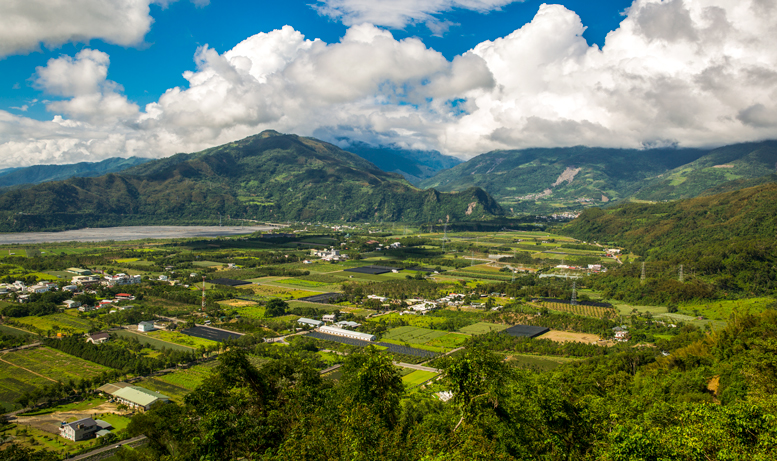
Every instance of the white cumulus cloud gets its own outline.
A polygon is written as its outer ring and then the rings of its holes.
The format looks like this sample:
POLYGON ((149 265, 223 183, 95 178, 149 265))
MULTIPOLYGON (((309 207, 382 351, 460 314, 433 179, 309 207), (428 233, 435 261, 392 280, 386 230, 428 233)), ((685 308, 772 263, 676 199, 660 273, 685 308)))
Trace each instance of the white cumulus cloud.
POLYGON ((108 79, 109 56, 97 50, 85 50, 75 56, 55 58, 35 73, 36 86, 60 100, 44 102, 56 116, 51 122, 40 122, 0 111, 0 166, 101 159, 112 156, 161 156, 202 149, 270 129, 319 137, 331 141, 345 137, 373 143, 391 143, 418 149, 436 149, 465 159, 493 149, 582 145, 620 147, 673 145, 712 146, 777 137, 777 27, 777 8, 766 0, 635 0, 618 29, 608 34, 604 47, 589 46, 582 37, 585 27, 576 14, 560 5, 542 5, 532 21, 507 36, 484 42, 451 60, 414 38, 396 40, 390 32, 370 24, 353 25, 338 43, 309 40, 291 26, 252 36, 222 54, 206 45, 195 51, 196 68, 183 74, 189 84, 169 89, 155 102, 140 110, 122 95, 120 85, 108 79))
POLYGON ((120 94, 121 86, 107 79, 109 56, 105 53, 97 50, 85 49, 76 54, 74 58, 67 56, 49 60, 46 66, 37 68, 35 84, 50 94, 71 98, 65 100, 49 102, 46 107, 50 111, 64 113, 75 119, 84 120, 98 120, 103 123, 108 119, 120 117, 127 118, 137 114, 139 108, 136 104, 128 102, 126 97, 120 94))
POLYGON ((402 29, 410 24, 425 23, 433 32, 441 32, 447 29, 450 23, 437 17, 442 13, 457 9, 473 10, 482 13, 499 9, 508 4, 524 0, 320 0, 314 7, 319 13, 342 22, 348 26, 366 23, 398 29, 402 29))
MULTIPOLYGON (((125 46, 138 45, 150 29, 153 19, 150 15, 150 4, 156 3, 163 7, 178 0, 1 0, 0 5, 0 58, 8 55, 33 51, 39 48, 41 43, 50 48, 71 42, 87 42, 91 39, 101 39, 109 43, 125 46)), ((208 4, 210 0, 191 0, 196 6, 202 7, 208 4)))

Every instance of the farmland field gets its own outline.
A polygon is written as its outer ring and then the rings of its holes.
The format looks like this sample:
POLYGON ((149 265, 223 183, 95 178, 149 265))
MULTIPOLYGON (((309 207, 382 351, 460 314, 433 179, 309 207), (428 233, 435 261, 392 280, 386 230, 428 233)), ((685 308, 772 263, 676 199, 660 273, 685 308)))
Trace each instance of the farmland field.
POLYGON ((117 330, 112 332, 112 333, 120 336, 137 339, 142 344, 148 345, 156 349, 160 349, 164 348, 169 349, 173 349, 187 352, 192 350, 192 347, 182 345, 166 341, 146 335, 126 330, 117 330))
POLYGON ((201 346, 209 347, 216 344, 216 342, 202 338, 187 335, 179 332, 158 330, 145 333, 150 337, 192 348, 197 348, 201 346))
POLYGON ((89 331, 93 323, 86 319, 81 319, 75 316, 62 313, 58 313, 39 317, 20 317, 13 320, 18 323, 20 327, 31 330, 36 329, 44 334, 50 329, 71 329, 76 333, 85 333, 89 331))
POLYGON ((211 370, 219 363, 215 360, 201 365, 197 365, 187 369, 179 370, 156 378, 165 382, 185 389, 192 390, 198 386, 208 376, 211 370))
POLYGON ((546 356, 522 354, 508 356, 507 363, 520 368, 525 368, 543 371, 548 371, 557 368, 562 365, 573 362, 580 359, 552 356, 546 356))
POLYGON ((566 303, 550 302, 540 302, 539 304, 543 307, 553 310, 571 313, 577 315, 599 318, 613 318, 617 315, 617 311, 615 309, 598 306, 589 306, 580 304, 574 305, 566 303))
POLYGON ((406 387, 411 388, 419 385, 437 376, 437 374, 432 372, 420 370, 415 370, 401 378, 406 387))
POLYGON ((411 326, 402 326, 390 330, 383 336, 383 340, 390 340, 409 343, 410 344, 424 344, 432 340, 440 338, 447 335, 447 332, 411 326))
POLYGON ((498 332, 506 329, 510 327, 510 325, 497 324, 485 322, 479 322, 472 325, 467 326, 459 329, 459 332, 471 335, 476 335, 485 334, 494 331, 498 332))
POLYGON ((469 339, 469 335, 451 332, 427 342, 426 345, 431 346, 440 347, 444 349, 453 349, 460 346, 469 339))
POLYGON ((601 339, 600 337, 594 334, 572 332, 552 330, 542 335, 537 337, 537 339, 547 339, 559 342, 579 342, 591 344, 597 344, 601 339))
POLYGON ((38 387, 52 384, 56 381, 76 380, 80 378, 96 376, 109 368, 77 358, 46 347, 39 347, 32 349, 27 349, 0 355, 0 405, 10 410, 14 401, 26 391, 30 391, 38 387))

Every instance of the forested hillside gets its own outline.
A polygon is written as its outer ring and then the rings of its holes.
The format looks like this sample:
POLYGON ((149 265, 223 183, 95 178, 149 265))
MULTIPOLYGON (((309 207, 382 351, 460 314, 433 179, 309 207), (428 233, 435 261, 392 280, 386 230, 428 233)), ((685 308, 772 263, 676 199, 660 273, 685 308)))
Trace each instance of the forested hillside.
POLYGON ((73 177, 92 177, 122 171, 152 160, 145 158, 131 157, 129 158, 111 158, 98 162, 82 162, 74 164, 56 165, 38 165, 13 169, 0 173, 0 188, 16 186, 27 184, 36 184, 44 182, 63 180, 73 177))
POLYGON ((132 460, 237 459, 287 460, 566 460, 635 460, 772 459, 777 445, 777 428, 771 420, 775 410, 777 319, 773 310, 760 315, 742 317, 718 333, 706 334, 691 327, 658 348, 622 348, 545 373, 516 369, 502 360, 515 340, 495 333, 476 338, 463 356, 437 362, 444 371, 440 384, 454 393, 447 403, 430 396, 409 395, 389 358, 369 351, 348 356, 338 382, 324 378, 292 347, 234 345, 221 358, 216 371, 180 404, 161 405, 132 419, 129 432, 148 436, 149 446, 132 452, 132 460), (268 358, 258 369, 244 355, 248 350, 268 358))
MULTIPOLYGON (((658 261, 675 266, 685 264, 686 273, 701 277, 722 291, 752 294, 774 293, 777 288, 777 184, 768 184, 700 198, 654 204, 629 203, 607 211, 593 207, 562 229, 565 234, 587 241, 613 242, 659 266, 658 261)), ((632 273, 632 283, 638 283, 639 267, 620 269, 632 273)), ((668 290, 655 289, 660 293, 668 290)))
POLYGON ((730 187, 746 187, 748 181, 774 173, 777 166, 777 141, 767 141, 758 143, 744 143, 712 149, 679 149, 669 148, 640 150, 579 147, 494 151, 479 156, 422 182, 421 187, 433 187, 445 191, 454 191, 476 186, 484 189, 501 203, 525 211, 558 209, 559 204, 579 210, 582 205, 600 204, 630 198, 656 201, 696 197, 708 190, 726 184, 730 187))
POLYGON ((351 142, 343 149, 354 153, 371 162, 384 171, 401 174, 407 180, 413 184, 417 185, 422 181, 433 176, 440 171, 449 169, 463 162, 457 158, 443 155, 436 151, 409 150, 396 147, 378 147, 358 142, 351 142))
POLYGON ((0 195, 0 231, 48 230, 70 228, 136 224, 207 223, 218 222, 220 216, 234 219, 328 221, 413 221, 462 220, 482 220, 503 213, 501 208, 484 190, 473 188, 453 194, 415 188, 398 175, 381 171, 364 159, 318 140, 268 132, 194 154, 181 154, 143 164, 118 174, 111 174, 95 178, 73 178, 65 181, 45 183, 28 189, 11 191, 0 195))

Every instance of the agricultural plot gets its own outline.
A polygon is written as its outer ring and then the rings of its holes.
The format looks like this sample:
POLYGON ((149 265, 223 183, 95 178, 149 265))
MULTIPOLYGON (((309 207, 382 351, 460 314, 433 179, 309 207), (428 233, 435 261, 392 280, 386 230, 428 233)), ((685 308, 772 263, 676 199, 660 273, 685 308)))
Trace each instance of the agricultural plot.
POLYGON ((31 317, 21 317, 13 320, 20 327, 35 332, 41 332, 44 334, 50 330, 57 331, 59 330, 64 331, 72 330, 73 333, 86 333, 92 328, 92 322, 87 319, 83 319, 63 313, 58 313, 39 317, 29 316, 31 317))
POLYGON ((224 331, 222 330, 205 326, 195 326, 195 327, 187 329, 181 331, 182 334, 196 338, 200 338, 212 341, 219 342, 226 341, 224 340, 239 338, 242 334, 224 331))
POLYGON ((197 348, 201 346, 209 347, 217 343, 216 342, 206 339, 187 335, 179 332, 158 330, 160 331, 155 331, 149 332, 146 334, 150 337, 192 348, 197 348))
POLYGON ((412 388, 420 385, 431 379, 435 378, 438 374, 432 372, 420 370, 415 370, 410 373, 402 377, 403 384, 408 388, 412 388))
POLYGON ((174 372, 156 378, 159 380, 181 388, 186 389, 191 391, 201 384, 204 379, 209 375, 211 371, 218 363, 216 360, 203 364, 194 366, 187 369, 177 370, 174 372))
POLYGON ((0 355, 0 405, 7 410, 13 408, 13 402, 25 392, 59 381, 76 380, 80 378, 93 377, 109 369, 100 365, 77 358, 46 347, 40 347, 32 349, 27 349, 0 355))
POLYGON ((290 279, 286 279, 282 281, 283 284, 297 286, 314 288, 319 287, 330 285, 330 283, 307 280, 292 278, 290 279))
POLYGON ((194 266, 201 267, 212 267, 223 266, 224 264, 222 263, 210 261, 196 261, 192 263, 194 266))
POLYGON ((582 304, 574 305, 568 303, 552 302, 540 302, 539 304, 543 307, 553 310, 571 313, 577 315, 598 318, 613 318, 617 316, 617 312, 615 309, 606 307, 586 305, 582 304))
POLYGON ((519 368, 530 369, 538 371, 549 371, 559 367, 565 364, 574 362, 580 359, 573 358, 552 356, 544 356, 524 354, 518 354, 507 357, 507 363, 519 368))
POLYGON ((468 340, 470 336, 465 334, 455 333, 447 333, 445 335, 427 342, 426 344, 429 346, 437 347, 448 350, 456 348, 460 346, 468 340))
POLYGON ((192 390, 168 382, 163 380, 164 376, 162 377, 157 377, 145 378, 136 384, 136 385, 158 392, 171 398, 173 401, 182 402, 184 397, 192 390))
POLYGON ((479 335, 488 333, 493 331, 497 332, 502 331, 510 327, 509 325, 497 324, 485 322, 480 322, 461 328, 458 331, 465 334, 472 335, 479 335))
POLYGON ((143 334, 136 333, 126 330, 119 330, 111 332, 114 334, 125 337, 137 339, 141 344, 148 345, 158 350, 164 349, 171 349, 184 351, 188 352, 192 350, 192 347, 182 345, 165 341, 143 334))
MULTIPOLYGON (((432 325, 448 322, 446 318, 429 315, 401 315, 397 313, 389 313, 370 320, 378 322, 384 321, 388 322, 393 320, 402 319, 412 326, 417 327, 429 327, 432 325)), ((344 311, 347 309, 340 309, 344 311)))
POLYGON ((383 337, 384 340, 388 340, 397 341, 401 343, 416 344, 425 344, 430 341, 440 338, 447 335, 447 332, 411 326, 403 326, 392 329, 386 333, 383 337))

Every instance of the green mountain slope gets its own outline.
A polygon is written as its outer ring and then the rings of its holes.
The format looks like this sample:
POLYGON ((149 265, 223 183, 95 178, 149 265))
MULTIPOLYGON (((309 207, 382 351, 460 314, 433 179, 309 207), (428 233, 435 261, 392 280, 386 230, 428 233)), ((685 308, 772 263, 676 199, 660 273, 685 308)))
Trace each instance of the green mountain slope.
POLYGON ((10 191, 0 196, 0 231, 15 231, 129 224, 174 223, 213 223, 221 215, 235 219, 325 221, 421 221, 486 219, 503 213, 501 208, 484 190, 473 188, 453 194, 415 188, 398 175, 381 171, 369 162, 336 146, 313 139, 267 131, 262 134, 193 154, 180 154, 140 165, 120 173, 93 178, 74 178, 64 181, 45 183, 27 189, 10 191))
POLYGON ((28 167, 8 169, 0 172, 0 188, 31 184, 38 184, 44 182, 63 180, 73 177, 93 177, 115 172, 119 172, 150 161, 152 159, 133 157, 128 158, 111 158, 98 162, 82 162, 74 164, 58 165, 37 165, 28 167))
POLYGON ((749 184, 741 181, 762 177, 774 172, 777 167, 777 141, 767 141, 759 143, 747 143, 728 146, 715 149, 694 161, 671 170, 663 174, 660 179, 645 187, 636 194, 635 198, 645 200, 669 200, 694 197, 703 194, 705 190, 722 186, 730 181, 736 181, 727 187, 735 187, 740 184, 749 184))
POLYGON ((439 172, 453 167, 463 162, 455 157, 443 155, 436 151, 409 150, 390 146, 386 147, 376 147, 365 143, 349 141, 350 143, 345 149, 371 162, 384 171, 397 173, 416 186, 425 179, 432 177, 439 172))
MULTIPOLYGON (((596 208, 587 209, 576 219, 563 228, 563 233, 587 241, 614 242, 643 257, 648 261, 663 261, 673 264, 685 264, 687 272, 708 277, 722 290, 759 294, 777 292, 777 183, 768 183, 763 185, 710 196, 655 204, 631 203, 607 210, 596 208)), ((634 264, 633 271, 638 278, 638 270, 634 264)))
POLYGON ((661 149, 639 150, 594 148, 584 147, 496 151, 481 155, 422 182, 421 187, 434 187, 443 191, 453 191, 471 187, 482 187, 501 203, 523 211, 571 208, 628 199, 658 201, 698 196, 708 189, 723 185, 728 181, 757 178, 774 172, 777 161, 777 141, 733 145, 710 150, 690 149, 661 149))

